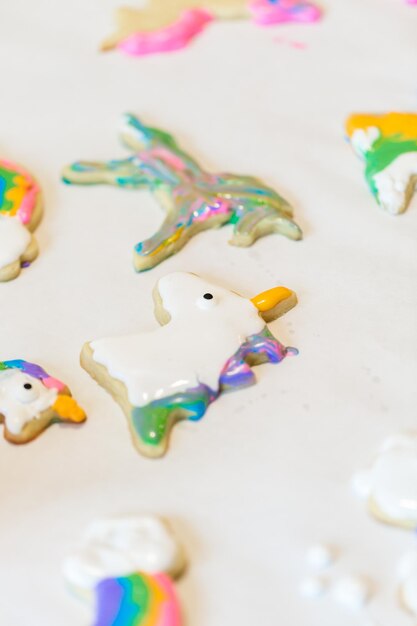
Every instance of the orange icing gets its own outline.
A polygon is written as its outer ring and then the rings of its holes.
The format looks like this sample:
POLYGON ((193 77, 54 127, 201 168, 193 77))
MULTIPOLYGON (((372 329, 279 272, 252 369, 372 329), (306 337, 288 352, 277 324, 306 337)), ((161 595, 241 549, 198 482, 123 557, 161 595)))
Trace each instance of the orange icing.
POLYGON ((281 302, 285 300, 291 296, 293 292, 285 287, 276 287, 261 293, 251 299, 251 301, 261 313, 271 309, 281 302))
POLYGON ((52 408, 53 408, 62 419, 69 420, 76 423, 80 423, 86 420, 86 416, 84 411, 80 408, 75 400, 71 396, 65 395, 58 395, 58 396, 52 408))
POLYGON ((359 129, 365 129, 371 127, 377 127, 383 135, 388 135, 401 134, 404 139, 417 139, 417 114, 409 113, 396 113, 395 112, 382 115, 360 114, 355 114, 349 117, 346 124, 346 130, 350 138, 354 132, 359 129))

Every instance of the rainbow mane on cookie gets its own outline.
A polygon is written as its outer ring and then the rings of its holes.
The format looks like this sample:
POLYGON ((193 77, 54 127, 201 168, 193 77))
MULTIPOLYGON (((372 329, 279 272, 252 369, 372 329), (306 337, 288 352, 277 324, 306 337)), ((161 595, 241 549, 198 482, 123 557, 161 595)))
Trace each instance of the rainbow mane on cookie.
POLYGON ((5 160, 0 160, 0 214, 7 215, 11 217, 17 216, 23 225, 29 223, 34 209, 36 205, 37 196, 39 192, 39 188, 32 176, 22 168, 5 160))
POLYGON ((54 388, 61 393, 65 389, 65 385, 60 381, 48 375, 43 368, 38 365, 22 360, 11 360, 9 361, 4 361, 0 362, 0 371, 11 369, 16 369, 24 373, 41 381, 47 388, 54 388))

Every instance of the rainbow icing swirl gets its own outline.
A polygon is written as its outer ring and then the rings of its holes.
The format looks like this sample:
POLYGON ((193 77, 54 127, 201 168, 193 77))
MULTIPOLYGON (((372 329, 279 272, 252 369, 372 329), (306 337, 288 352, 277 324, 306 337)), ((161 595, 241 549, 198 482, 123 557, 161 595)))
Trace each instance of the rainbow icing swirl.
POLYGON ((0 215, 17 216, 23 225, 29 224, 35 207, 37 202, 37 198, 40 190, 36 182, 28 172, 19 166, 8 161, 4 160, 0 160, 0 215))
POLYGON ((134 116, 126 114, 122 135, 122 140, 137 152, 129 158, 105 163, 77 162, 66 168, 63 173, 63 182, 75 184, 90 184, 104 183, 135 189, 148 188, 167 212, 167 216, 161 228, 150 238, 137 244, 134 253, 134 263, 137 271, 150 269, 182 248, 193 235, 207 228, 233 224, 234 234, 230 243, 241 246, 251 245, 255 240, 267 234, 276 232, 295 240, 302 238, 302 232, 293 219, 293 210, 286 200, 255 177, 230 174, 210 174, 201 169, 195 160, 182 150, 171 135, 161 130, 145 126, 134 116))
POLYGON ((96 594, 97 616, 93 626, 180 626, 181 622, 179 606, 171 579, 165 574, 136 573, 129 576, 105 579, 96 586, 96 594))

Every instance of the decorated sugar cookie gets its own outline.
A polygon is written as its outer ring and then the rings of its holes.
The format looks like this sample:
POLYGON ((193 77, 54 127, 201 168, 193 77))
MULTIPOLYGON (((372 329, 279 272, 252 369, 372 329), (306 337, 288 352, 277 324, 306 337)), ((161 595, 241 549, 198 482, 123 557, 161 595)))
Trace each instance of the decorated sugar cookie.
POLYGON ((88 529, 78 550, 64 564, 64 575, 72 590, 95 607, 94 626, 181 626, 182 622, 179 605, 173 582, 183 571, 185 566, 184 554, 172 532, 165 522, 155 516, 140 516, 106 520, 94 523, 88 529))
POLYGON ((40 190, 36 182, 30 174, 19 166, 4 160, 0 160, 0 282, 16 278, 21 271, 21 267, 32 262, 38 254, 38 249, 36 241, 31 233, 37 227, 42 215, 42 200, 40 190))
POLYGON ((233 292, 210 283, 192 274, 177 272, 166 276, 159 281, 154 292, 155 314, 162 327, 146 333, 101 339, 85 344, 81 356, 81 364, 99 384, 109 391, 122 408, 127 418, 134 444, 140 452, 149 457, 162 456, 166 450, 171 429, 176 422, 183 419, 197 421, 203 417, 207 409, 223 392, 238 389, 252 384, 256 381, 251 367, 261 363, 278 363, 295 350, 282 346, 270 332, 266 324, 289 310, 296 302, 296 294, 283 287, 274 288, 249 300, 233 292))
POLYGON ((114 160, 106 163, 88 162, 77 162, 63 170, 63 179, 66 183, 90 185, 101 183, 136 189, 148 188, 168 214, 160 229, 150 238, 137 244, 134 250, 134 265, 137 272, 150 269, 181 249, 190 238, 201 231, 227 224, 233 224, 234 232, 231 243, 238 246, 249 246, 257 239, 267 234, 276 232, 295 240, 302 238, 301 229, 294 223, 292 207, 283 198, 256 178, 231 174, 210 174, 201 169, 197 163, 180 148, 172 136, 160 130, 144 126, 136 117, 127 114, 124 119, 121 136, 124 143, 133 151, 133 155, 123 160, 114 160))
POLYGON ((117 25, 115 33, 103 42, 102 47, 104 51, 116 48, 124 53, 137 56, 161 52, 167 52, 183 48, 212 22, 219 19, 251 19, 256 23, 264 26, 288 22, 304 23, 317 21, 321 16, 321 11, 315 3, 305 0, 149 0, 143 9, 121 8, 117 13, 117 25))
POLYGON ((72 397, 68 388, 63 383, 47 374, 40 366, 22 360, 0 361, 0 423, 4 423, 4 435, 7 440, 16 444, 26 443, 34 439, 52 424, 64 422, 78 424, 85 421, 86 417, 83 411, 72 397))
POLYGON ((412 197, 417 181, 417 114, 407 113, 389 113, 384 115, 374 115, 362 114, 352 115, 347 122, 347 132, 353 147, 356 152, 365 163, 365 176, 369 187, 374 196, 383 209, 395 216, 405 211, 412 197))
POLYGON ((372 468, 368 471, 358 473, 354 478, 354 486, 359 496, 367 500, 369 509, 373 516, 385 523, 411 530, 417 530, 417 437, 412 435, 399 435, 386 440, 382 446, 373 463, 372 468))

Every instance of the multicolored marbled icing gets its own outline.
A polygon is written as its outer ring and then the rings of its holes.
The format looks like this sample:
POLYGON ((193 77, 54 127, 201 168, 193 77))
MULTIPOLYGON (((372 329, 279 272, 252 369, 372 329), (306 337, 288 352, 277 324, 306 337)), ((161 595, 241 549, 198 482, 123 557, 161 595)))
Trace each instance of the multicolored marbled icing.
POLYGON ((287 22, 307 23, 317 21, 321 16, 321 10, 314 4, 306 0, 170 0, 169 4, 164 0, 148 0, 147 6, 137 10, 126 8, 120 9, 117 14, 117 32, 102 43, 102 51, 116 48, 129 55, 140 56, 148 54, 173 51, 183 48, 199 34, 213 21, 220 19, 251 19, 259 25, 269 25, 287 22))
MULTIPOLYGON (((25 437, 20 441, 25 426, 29 423, 40 418, 45 411, 52 410, 49 422, 45 424, 44 429, 54 421, 64 421, 76 423, 83 422, 86 418, 84 412, 70 395, 68 390, 62 382, 50 376, 38 365, 21 360, 0 361, 0 422, 4 421, 6 429, 5 433, 8 439, 18 443, 25 443, 25 437)), ((34 437, 30 436, 28 440, 34 437)))
POLYGON ((298 354, 297 349, 284 347, 278 340, 274 338, 266 326, 261 333, 251 336, 228 361, 219 376, 219 387, 215 390, 211 389, 208 385, 201 383, 196 387, 177 394, 160 399, 141 407, 135 407, 132 411, 132 425, 137 435, 145 446, 166 447, 171 430, 178 418, 178 411, 186 411, 189 420, 198 421, 204 416, 208 408, 223 392, 232 391, 255 384, 256 378, 249 363, 279 363, 287 356, 298 354))
POLYGON ((39 187, 31 175, 25 170, 19 166, 6 160, 0 159, 0 214, 12 217, 17 216, 22 224, 29 224, 37 201, 37 197, 40 191, 39 187))
POLYGON ((153 267, 182 248, 193 235, 203 230, 229 223, 233 224, 234 234, 230 243, 239 246, 247 246, 266 234, 276 232, 295 240, 302 238, 302 232, 293 219, 293 210, 285 199, 254 177, 229 174, 210 174, 201 169, 194 159, 183 151, 172 136, 160 130, 145 126, 134 116, 128 115, 123 119, 122 140, 136 153, 129 158, 105 163, 78 162, 64 169, 63 180, 67 183, 88 185, 102 183, 136 189, 148 188, 166 211, 167 216, 161 228, 150 238, 137 244, 134 251, 134 264, 137 271, 142 271, 153 267))
POLYGON ((136 573, 124 577, 105 579, 98 584, 95 591, 96 597, 97 615, 93 626, 180 626, 181 622, 179 605, 171 579, 166 574, 156 574, 136 573))
POLYGON ((9 280, 16 277, 20 271, 20 267, 24 267, 27 261, 31 261, 37 256, 37 246, 29 230, 34 228, 40 216, 40 190, 36 182, 28 172, 19 166, 6 160, 0 160, 0 281, 9 280), (38 214, 34 218, 36 209, 38 214))
POLYGON ((377 115, 359 114, 353 115, 348 119, 346 127, 348 136, 355 151, 365 161, 365 176, 370 189, 379 204, 388 212, 395 215, 404 212, 412 196, 417 179, 417 114, 409 113, 390 113, 383 115, 377 115))

